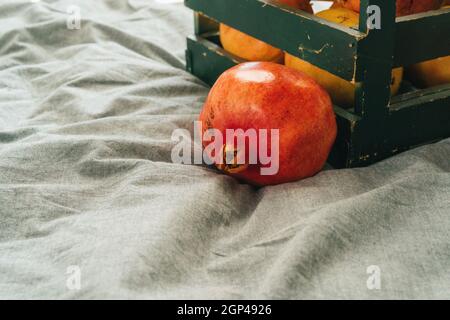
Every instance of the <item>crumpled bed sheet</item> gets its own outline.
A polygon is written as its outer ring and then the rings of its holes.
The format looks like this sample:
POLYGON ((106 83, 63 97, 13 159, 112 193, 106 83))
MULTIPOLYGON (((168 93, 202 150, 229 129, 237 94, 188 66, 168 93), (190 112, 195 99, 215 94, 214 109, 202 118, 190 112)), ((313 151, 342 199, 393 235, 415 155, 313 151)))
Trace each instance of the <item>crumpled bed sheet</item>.
POLYGON ((389 299, 450 298, 450 139, 418 148, 367 168, 347 170, 326 170, 312 178, 294 183, 258 189, 242 184, 207 167, 175 164, 171 162, 172 133, 175 128, 191 129, 209 90, 201 81, 184 71, 185 36, 193 32, 192 13, 179 3, 171 4, 149 0, 103 0, 55 1, 1 0, 0 5, 0 298, 101 299, 113 298, 136 299, 324 299, 389 299), (78 6, 82 18, 80 30, 67 29, 67 20, 74 11, 73 5, 78 6))

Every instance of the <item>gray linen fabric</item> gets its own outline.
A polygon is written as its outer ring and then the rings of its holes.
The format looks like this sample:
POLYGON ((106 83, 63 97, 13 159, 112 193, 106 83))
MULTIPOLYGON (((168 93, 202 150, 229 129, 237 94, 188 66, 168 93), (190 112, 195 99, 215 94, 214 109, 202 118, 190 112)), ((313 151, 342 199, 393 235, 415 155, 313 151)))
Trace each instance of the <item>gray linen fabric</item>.
POLYGON ((318 299, 443 298, 450 298, 450 139, 419 148, 364 169, 324 171, 315 177, 294 183, 258 189, 242 184, 207 167, 172 164, 170 155, 174 142, 170 139, 174 128, 191 128, 209 89, 184 70, 185 36, 192 32, 192 14, 180 4, 168 4, 150 0, 57 0, 51 1, 1 0, 0 5, 0 298, 123 298, 127 299, 256 298, 318 299), (79 7, 82 19, 80 29, 71 30, 66 26, 74 5, 79 7), (80 275, 79 290, 72 285, 73 275, 80 275), (379 275, 381 288, 373 289, 374 277, 379 275))

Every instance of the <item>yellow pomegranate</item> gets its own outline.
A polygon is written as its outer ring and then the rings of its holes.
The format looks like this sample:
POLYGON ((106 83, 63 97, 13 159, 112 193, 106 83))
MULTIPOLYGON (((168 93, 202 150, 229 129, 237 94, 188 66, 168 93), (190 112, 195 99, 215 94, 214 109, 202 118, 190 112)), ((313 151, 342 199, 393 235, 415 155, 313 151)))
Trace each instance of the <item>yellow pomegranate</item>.
POLYGON ((220 24, 220 37, 223 48, 227 51, 243 59, 250 61, 265 61, 282 63, 284 55, 281 50, 270 45, 224 24, 220 24))
POLYGON ((417 86, 423 88, 431 87, 448 83, 450 83, 450 56, 446 56, 416 64, 411 66, 407 69, 410 80, 417 86))
MULTIPOLYGON (((419 63, 409 67, 407 70, 410 80, 417 86, 422 88, 426 88, 440 85, 450 83, 450 56, 445 56, 447 57, 443 57, 419 63)), ((447 9, 450 8, 449 5, 442 7, 447 9)), ((450 0, 447 2, 450 3, 450 0)))
MULTIPOLYGON (((285 58, 285 65, 302 71, 312 77, 327 90, 336 105, 346 107, 350 107, 354 106, 355 98, 355 83, 343 79, 315 66, 310 63, 286 53, 285 58)), ((358 25, 359 21, 359 14, 346 8, 336 7, 317 13, 317 16, 330 21, 341 24, 348 27, 354 27, 358 25)), ((392 75, 391 94, 395 95, 398 91, 403 78, 403 68, 393 69, 392 75)))
MULTIPOLYGON (((227 51, 243 59, 250 61, 265 61, 283 63, 284 53, 283 51, 257 39, 224 24, 220 24, 220 38, 223 48, 227 51)), ((308 0, 278 0, 277 2, 294 8, 312 13, 312 8, 308 0)))

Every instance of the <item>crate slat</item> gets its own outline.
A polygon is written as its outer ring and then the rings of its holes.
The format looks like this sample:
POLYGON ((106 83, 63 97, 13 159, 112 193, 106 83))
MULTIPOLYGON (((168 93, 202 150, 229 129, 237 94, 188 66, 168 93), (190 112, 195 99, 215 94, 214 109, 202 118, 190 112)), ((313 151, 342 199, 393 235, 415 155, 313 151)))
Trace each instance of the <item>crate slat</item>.
POLYGON ((357 30, 338 25, 299 10, 276 4, 270 0, 185 0, 185 5, 195 11, 235 28, 316 65, 347 80, 360 80, 355 78, 355 62, 357 50, 357 42, 366 35, 357 30))
POLYGON ((244 61, 230 54, 214 43, 199 36, 188 36, 187 41, 187 46, 188 50, 186 51, 187 69, 190 72, 194 74, 208 85, 212 86, 221 74, 228 69, 244 61))
POLYGON ((201 14, 197 12, 194 12, 194 24, 195 34, 198 35, 204 34, 210 32, 216 31, 219 29, 219 25, 216 21, 212 20, 201 14))
POLYGON ((394 66, 407 66, 419 62, 443 56, 450 55, 450 9, 441 9, 424 13, 398 18, 396 25, 396 43, 394 55, 394 66))
POLYGON ((443 139, 450 136, 450 84, 404 94, 393 99, 390 107, 389 126, 389 130, 387 134, 388 140, 392 147, 401 151, 425 143, 443 139))

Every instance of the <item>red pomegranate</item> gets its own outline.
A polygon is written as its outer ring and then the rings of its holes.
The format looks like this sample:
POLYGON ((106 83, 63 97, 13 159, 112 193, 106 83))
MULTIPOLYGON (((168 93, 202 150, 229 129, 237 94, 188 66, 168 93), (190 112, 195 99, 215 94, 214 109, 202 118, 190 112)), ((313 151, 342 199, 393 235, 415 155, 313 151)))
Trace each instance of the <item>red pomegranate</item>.
POLYGON ((336 137, 337 126, 329 94, 311 78, 299 71, 272 62, 249 62, 235 66, 221 75, 211 90, 200 115, 200 120, 202 124, 203 146, 211 151, 210 156, 220 170, 243 181, 260 186, 277 184, 294 181, 314 175, 323 168, 336 137), (213 128, 225 138, 219 143, 214 139, 205 137, 213 128), (257 136, 257 145, 253 149, 249 143, 252 131, 257 136), (240 139, 247 141, 243 147, 235 144, 240 139), (264 155, 272 156, 270 165, 264 155), (232 161, 218 161, 222 156, 232 161), (234 131, 234 135, 227 136, 228 131, 234 131), (243 161, 237 161, 238 157, 242 157, 243 161), (278 134, 279 140, 274 139, 278 134), (265 131, 267 135, 260 134, 265 131))
POLYGON ((312 8, 309 0, 278 0, 279 3, 286 5, 302 10, 312 13, 312 8))

